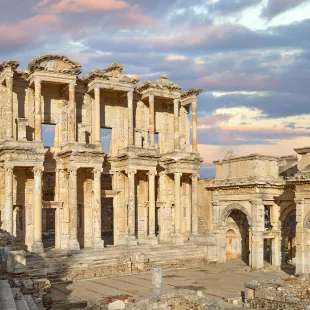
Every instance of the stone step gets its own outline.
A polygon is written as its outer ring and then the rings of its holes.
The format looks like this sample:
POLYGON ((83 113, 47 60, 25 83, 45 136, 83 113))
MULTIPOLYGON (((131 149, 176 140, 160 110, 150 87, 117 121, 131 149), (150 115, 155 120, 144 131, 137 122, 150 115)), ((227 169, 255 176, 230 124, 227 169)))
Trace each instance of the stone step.
POLYGON ((30 295, 26 295, 24 296, 28 306, 29 310, 35 310, 39 309, 34 301, 32 296, 30 295))
POLYGON ((0 309, 3 310, 17 310, 12 291, 9 284, 7 280, 0 280, 0 309))
POLYGON ((24 296, 23 295, 21 299, 17 299, 16 298, 15 303, 17 310, 34 310, 37 308, 33 308, 33 309, 28 307, 28 305, 25 299, 24 300, 24 296))

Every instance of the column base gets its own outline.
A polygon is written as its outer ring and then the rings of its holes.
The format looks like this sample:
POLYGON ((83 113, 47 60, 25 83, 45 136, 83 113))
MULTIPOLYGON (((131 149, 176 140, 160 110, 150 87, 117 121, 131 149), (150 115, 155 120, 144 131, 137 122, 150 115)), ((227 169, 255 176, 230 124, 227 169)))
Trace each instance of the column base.
POLYGON ((32 244, 31 248, 31 252, 38 254, 40 254, 44 253, 44 247, 42 242, 40 241, 36 241, 32 244))
POLYGON ((78 241, 75 239, 73 240, 69 240, 68 245, 68 250, 73 251, 78 251, 80 250, 80 246, 78 241))
POLYGON ((184 239, 183 235, 178 233, 179 234, 174 234, 171 238, 172 243, 178 245, 178 244, 182 244, 184 243, 184 239))
POLYGON ((124 244, 128 246, 133 246, 138 245, 138 244, 137 240, 135 236, 126 236, 124 239, 124 244))
POLYGON ((154 245, 158 244, 158 238, 154 235, 152 236, 148 236, 147 241, 148 244, 154 245))
POLYGON ((103 249, 104 247, 104 241, 100 238, 96 239, 94 239, 93 242, 93 248, 96 249, 103 249))

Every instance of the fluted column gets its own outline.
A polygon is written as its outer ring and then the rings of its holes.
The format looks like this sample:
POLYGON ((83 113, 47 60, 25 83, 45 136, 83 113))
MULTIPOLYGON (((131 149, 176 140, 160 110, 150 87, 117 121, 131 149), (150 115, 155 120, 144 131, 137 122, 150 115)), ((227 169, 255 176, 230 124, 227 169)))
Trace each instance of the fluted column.
POLYGON ((174 218, 175 226, 175 234, 179 234, 180 233, 181 217, 181 179, 182 173, 178 172, 176 172, 175 174, 174 172, 175 191, 175 220, 174 218))
POLYGON ((192 235, 197 235, 198 233, 198 174, 194 174, 191 176, 192 182, 192 196, 191 211, 192 209, 191 215, 191 219, 192 225, 191 229, 192 235))
POLYGON ((8 77, 6 78, 7 96, 7 111, 6 116, 7 118, 6 123, 7 121, 7 126, 6 135, 8 139, 12 139, 13 137, 13 77, 8 77))
POLYGON ((195 99, 192 104, 192 148, 194 152, 197 152, 197 118, 196 111, 197 113, 197 103, 196 99, 195 99))
POLYGON ((94 89, 95 97, 95 102, 94 117, 94 121, 93 126, 94 126, 93 130, 94 138, 94 143, 99 144, 100 142, 100 103, 100 88, 96 88, 94 89))
POLYGON ((128 144, 129 146, 133 146, 134 144, 134 122, 133 103, 133 91, 129 91, 127 94, 128 104, 128 144))
POLYGON ((129 198, 128 205, 128 234, 130 238, 135 238, 135 190, 135 175, 137 171, 135 170, 129 170, 128 173, 128 200, 129 198))
POLYGON ((69 109, 69 125, 68 134, 69 142, 75 142, 76 140, 76 114, 75 95, 75 90, 76 84, 74 83, 70 83, 69 86, 69 105, 68 103, 69 109))
POLYGON ((42 141, 42 119, 41 100, 41 80, 37 79, 35 81, 35 141, 42 141))
POLYGON ((13 169, 13 165, 9 164, 5 165, 5 208, 4 213, 5 211, 5 229, 12 237, 13 231, 13 169))
POLYGON ((78 243, 77 236, 77 167, 70 167, 69 170, 69 220, 70 218, 69 225, 69 250, 79 250, 80 248, 79 241, 78 243))
POLYGON ((148 175, 149 191, 149 237, 155 237, 155 178, 156 172, 154 171, 149 171, 148 175))
POLYGON ((93 247, 97 249, 99 248, 103 248, 104 246, 104 242, 101 237, 101 174, 103 170, 102 168, 94 168, 93 173, 94 173, 93 188, 93 247))
POLYGON ((179 142, 179 99, 174 99, 174 148, 175 150, 179 150, 180 147, 179 142))
POLYGON ((32 248, 32 252, 37 253, 42 253, 44 252, 43 248, 42 237, 42 181, 43 167, 39 166, 40 167, 35 167, 33 168, 34 176, 34 180, 33 201, 34 219, 33 223, 34 227, 34 235, 32 248))
POLYGON ((150 95, 149 98, 149 122, 150 140, 150 147, 153 148, 155 147, 155 119, 154 102, 154 95, 150 95))

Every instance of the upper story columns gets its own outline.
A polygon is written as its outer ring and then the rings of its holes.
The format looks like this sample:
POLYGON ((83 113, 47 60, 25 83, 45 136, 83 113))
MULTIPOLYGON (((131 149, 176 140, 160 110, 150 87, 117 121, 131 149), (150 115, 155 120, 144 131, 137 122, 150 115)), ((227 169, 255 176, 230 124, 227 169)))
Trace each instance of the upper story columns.
POLYGON ((100 117, 101 113, 100 108, 100 88, 98 87, 97 86, 94 90, 95 103, 94 108, 94 115, 93 128, 94 142, 95 144, 99 144, 100 142, 100 117))
POLYGON ((41 100, 41 80, 39 79, 35 79, 34 83, 35 87, 35 137, 34 137, 36 141, 42 141, 42 130, 41 126, 42 122, 41 100))
POLYGON ((9 76, 11 77, 6 77, 7 96, 7 128, 6 135, 8 139, 12 139, 13 137, 13 77, 9 76))
POLYGON ((75 142, 76 140, 76 110, 75 95, 75 91, 76 83, 70 83, 69 86, 69 96, 68 111, 69 115, 68 134, 68 141, 71 142, 75 142))
POLYGON ((134 122, 133 103, 133 90, 132 90, 127 93, 128 105, 128 144, 129 146, 133 146, 134 144, 134 122))
POLYGON ((174 150, 178 150, 180 149, 179 134, 179 109, 180 103, 179 105, 180 100, 178 99, 174 99, 174 134, 174 150))
POLYGON ((149 123, 150 141, 150 146, 151 148, 155 148, 155 114, 154 99, 154 95, 149 95, 149 123))
POLYGON ((194 99, 192 103, 192 149, 195 153, 196 152, 198 151, 197 146, 197 114, 196 116, 197 108, 197 99, 194 99))

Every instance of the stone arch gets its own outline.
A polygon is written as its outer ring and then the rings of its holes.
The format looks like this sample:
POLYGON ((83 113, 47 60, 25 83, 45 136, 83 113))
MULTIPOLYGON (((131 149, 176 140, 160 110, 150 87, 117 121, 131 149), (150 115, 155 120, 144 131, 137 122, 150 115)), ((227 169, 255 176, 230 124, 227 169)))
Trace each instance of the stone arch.
POLYGON ((279 218, 278 225, 280 227, 282 227, 284 222, 289 214, 295 210, 296 208, 296 207, 295 203, 293 203, 290 205, 282 211, 279 218))
POLYGON ((251 217, 246 209, 242 206, 238 204, 234 203, 229 205, 222 211, 221 218, 221 222, 223 226, 226 226, 226 221, 232 211, 237 210, 238 210, 245 214, 248 222, 249 226, 253 226, 252 225, 251 217))

